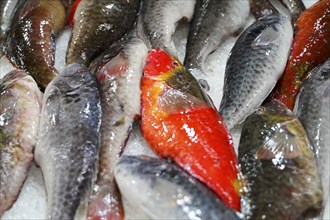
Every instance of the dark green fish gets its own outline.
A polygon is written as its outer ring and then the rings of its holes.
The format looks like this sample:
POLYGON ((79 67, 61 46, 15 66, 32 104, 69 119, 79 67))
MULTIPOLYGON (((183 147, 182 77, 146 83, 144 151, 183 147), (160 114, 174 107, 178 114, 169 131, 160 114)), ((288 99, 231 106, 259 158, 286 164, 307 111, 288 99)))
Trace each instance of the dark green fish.
POLYGON ((66 57, 67 65, 75 62, 84 64, 85 65, 89 65, 91 61, 99 55, 113 43, 125 35, 128 31, 132 29, 137 16, 140 4, 140 0, 81 0, 75 13, 74 22, 74 26, 66 57))
POLYGON ((244 123, 238 150, 239 162, 244 177, 248 185, 248 190, 246 195, 243 200, 245 203, 243 212, 244 212, 246 219, 270 219, 274 220, 293 219, 304 219, 318 216, 322 210, 323 193, 315 159, 306 133, 301 123, 285 105, 278 101, 273 101, 259 108, 252 114, 248 117, 244 123))
POLYGON ((4 45, 4 51, 15 65, 19 68, 25 70, 33 77, 40 87, 45 88, 52 79, 57 75, 57 71, 54 66, 55 60, 55 38, 63 28, 65 23, 65 10, 60 0, 32 0, 30 1, 20 1, 14 14, 4 45))

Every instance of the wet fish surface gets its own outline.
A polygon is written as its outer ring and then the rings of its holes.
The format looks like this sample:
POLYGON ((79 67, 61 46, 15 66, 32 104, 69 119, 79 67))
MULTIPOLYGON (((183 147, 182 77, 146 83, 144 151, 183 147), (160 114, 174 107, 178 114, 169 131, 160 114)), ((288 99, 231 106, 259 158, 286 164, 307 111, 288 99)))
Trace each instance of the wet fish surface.
POLYGON ((46 187, 47 194, 48 218, 53 219, 73 219, 80 202, 90 193, 92 183, 95 179, 99 150, 99 137, 101 113, 99 94, 95 78, 86 67, 84 67, 79 64, 71 64, 50 83, 47 87, 44 95, 42 111, 37 145, 35 151, 35 161, 41 167, 46 187))
POLYGON ((19 1, 20 0, 4 0, 0 1, 0 25, 1 23, 0 32, 0 55, 2 55, 2 47, 3 41, 5 37, 6 32, 8 29, 12 16, 15 7, 19 1))
POLYGON ((14 70, 5 75, 0 81, 0 187, 0 218, 12 205, 18 196, 29 171, 33 158, 33 151, 37 141, 37 134, 39 122, 39 116, 41 109, 42 94, 33 78, 20 70, 14 70))
POLYGON ((102 113, 100 151, 99 171, 91 201, 89 206, 88 219, 124 219, 124 211, 122 205, 121 198, 115 182, 113 172, 116 161, 122 151, 135 117, 140 115, 140 83, 142 75, 142 71, 148 52, 147 48, 142 39, 133 37, 126 40, 126 43, 117 55, 100 67, 96 73, 96 77, 99 85, 102 113), (110 201, 106 199, 111 197, 110 201))
POLYGON ((54 66, 55 60, 55 38, 65 25, 65 10, 60 0, 33 0, 31 1, 20 1, 14 14, 4 45, 4 52, 17 67, 25 70, 33 77, 40 87, 45 88, 52 79, 57 75, 57 71, 54 66))
POLYGON ((191 70, 195 69, 199 72, 203 73, 204 63, 209 54, 215 51, 230 35, 235 35, 244 25, 250 12, 249 1, 233 0, 197 0, 195 6, 193 18, 190 27, 187 43, 184 64, 187 68, 191 70))
POLYGON ((220 105, 219 112, 226 124, 228 129, 232 129, 240 123, 259 106, 273 89, 285 68, 293 36, 293 31, 290 23, 290 19, 278 14, 263 17, 256 21, 243 32, 236 42, 227 61, 225 73, 225 77, 222 100, 220 105))
POLYGON ((246 219, 302 219, 315 217, 319 215, 322 208, 323 193, 315 159, 306 133, 302 125, 296 116, 283 104, 276 100, 266 104, 258 109, 246 119, 244 123, 238 150, 239 163, 243 174, 248 185, 249 189, 246 195, 243 199, 246 203, 244 212, 246 219))
POLYGON ((160 48, 175 56, 177 55, 177 51, 174 44, 173 39, 173 35, 178 24, 180 20, 184 20, 190 22, 192 18, 196 1, 197 0, 173 0, 169 1, 149 0, 144 0, 142 4, 142 8, 140 14, 138 24, 139 33, 145 40, 152 45, 148 45, 150 49, 155 48, 160 48))
POLYGON ((229 220, 239 219, 234 212, 229 208, 210 190, 204 185, 186 173, 174 164, 163 159, 154 158, 142 155, 143 156, 122 156, 118 161, 116 165, 115 172, 116 179, 119 183, 120 189, 123 194, 133 206, 147 213, 151 219, 223 219, 229 220))
POLYGON ((74 24, 73 31, 68 48, 66 59, 68 65, 75 62, 84 64, 85 65, 89 65, 93 59, 99 55, 113 43, 121 38, 130 30, 131 30, 136 19, 140 4, 140 0, 129 0, 131 1, 123 0, 81 0, 76 10, 74 17, 74 24))
POLYGON ((330 72, 330 58, 324 64, 320 65, 309 73, 309 77, 302 82, 302 86, 296 101, 295 110, 296 113, 305 128, 313 147, 314 153, 318 161, 319 172, 321 177, 324 194, 324 200, 328 200, 329 192, 329 184, 330 150, 329 146, 330 140, 330 72))

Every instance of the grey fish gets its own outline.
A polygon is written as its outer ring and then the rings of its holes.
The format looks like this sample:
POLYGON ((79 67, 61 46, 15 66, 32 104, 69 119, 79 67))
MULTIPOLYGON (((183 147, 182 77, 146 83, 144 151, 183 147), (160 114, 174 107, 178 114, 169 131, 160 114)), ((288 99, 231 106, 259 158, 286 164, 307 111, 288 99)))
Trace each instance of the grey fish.
POLYGON ((65 24, 65 9, 60 0, 33 0, 29 1, 20 1, 15 12, 3 46, 4 52, 17 67, 25 70, 33 77, 40 87, 44 89, 53 78, 57 75, 57 71, 54 66, 55 60, 55 38, 63 28, 65 24))
POLYGON ((309 74, 308 78, 302 82, 302 86, 296 100, 295 111, 305 128, 314 149, 314 153, 318 161, 318 166, 324 192, 324 199, 328 200, 330 175, 329 171, 330 163, 330 149, 329 145, 330 141, 330 58, 325 63, 312 70, 309 74))
POLYGON ((294 25, 295 25, 298 19, 304 10, 306 10, 306 8, 302 0, 280 0, 283 2, 290 12, 292 23, 294 25))
POLYGON ((35 160, 42 170, 47 192, 48 219, 73 219, 77 209, 81 201, 85 196, 89 196, 92 184, 95 178, 95 173, 99 152, 99 137, 101 113, 99 94, 95 77, 90 73, 88 69, 78 64, 71 64, 50 83, 47 87, 44 95, 38 139, 37 145, 35 151, 35 160))
POLYGON ((0 81, 0 187, 0 217, 12 206, 20 192, 29 170, 33 157, 33 151, 37 141, 37 134, 39 122, 39 117, 41 109, 42 94, 33 78, 20 70, 14 70, 4 76, 0 81))
MULTIPOLYGON (((1 48, 3 41, 5 37, 6 32, 8 29, 12 16, 13 13, 16 6, 19 1, 20 0, 1 0, 0 3, 0 22, 1 26, 0 27, 0 48, 1 48)), ((0 51, 0 55, 2 55, 2 48, 0 51)))
POLYGON ((272 101, 259 108, 245 120, 243 127, 238 151, 239 162, 244 177, 247 182, 249 189, 244 200, 246 204, 243 211, 245 215, 246 219, 270 219, 274 220, 293 219, 302 219, 315 217, 319 215, 322 208, 323 193, 315 159, 306 133, 301 123, 285 105, 278 101, 272 101))
POLYGON ((240 123, 260 105, 274 87, 277 81, 283 72, 285 68, 290 49, 293 36, 293 32, 289 18, 279 15, 270 15, 261 18, 248 27, 241 35, 236 42, 227 61, 225 73, 225 77, 222 100, 220 105, 219 112, 230 130, 240 123))
POLYGON ((143 0, 142 7, 139 18, 138 25, 139 34, 144 38, 150 48, 148 49, 156 48, 160 48, 166 51, 172 55, 177 57, 177 51, 174 44, 173 39, 173 35, 178 24, 180 20, 185 20, 190 22, 193 16, 194 8, 196 0, 173 0, 169 1, 149 0, 143 0))
POLYGON ((100 150, 99 171, 95 186, 95 190, 89 205, 88 218, 93 219, 97 218, 104 219, 122 219, 124 214, 120 195, 115 182, 113 172, 117 159, 121 153, 135 117, 140 114, 140 83, 142 75, 142 71, 148 52, 147 47, 141 39, 137 38, 132 38, 127 40, 125 45, 118 55, 111 59, 99 68, 96 74, 99 86, 102 112, 100 150), (108 197, 113 199, 107 201, 108 197))
POLYGON ((195 69, 198 72, 203 72, 204 64, 207 56, 218 48, 230 35, 235 35, 244 25, 250 12, 249 1, 243 0, 197 0, 193 17, 190 27, 187 43, 184 65, 191 70, 195 69))
POLYGON ((121 192, 128 201, 130 203, 138 209, 143 211, 150 216, 151 219, 213 219, 218 220, 220 219, 229 220, 241 219, 229 208, 210 190, 204 185, 186 173, 173 163, 168 162, 163 159, 154 158, 141 155, 143 156, 121 156, 116 165, 115 170, 115 176, 121 192))
POLYGON ((75 62, 84 64, 85 65, 89 65, 91 61, 99 55, 113 43, 118 40, 128 32, 133 26, 136 19, 140 4, 140 0, 82 0, 78 6, 74 16, 74 25, 72 35, 70 40, 66 57, 67 65, 75 62))

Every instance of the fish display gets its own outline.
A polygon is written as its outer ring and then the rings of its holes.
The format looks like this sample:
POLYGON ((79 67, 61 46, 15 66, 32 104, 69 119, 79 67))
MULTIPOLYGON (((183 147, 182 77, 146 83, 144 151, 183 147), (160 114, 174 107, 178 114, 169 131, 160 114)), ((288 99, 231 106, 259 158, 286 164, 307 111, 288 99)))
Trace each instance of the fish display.
POLYGON ((54 66, 55 60, 55 38, 63 28, 65 24, 65 10, 60 0, 34 0, 32 1, 20 1, 13 15, 12 22, 10 25, 6 39, 3 46, 4 52, 17 67, 27 71, 34 79, 43 90, 53 78, 57 75, 57 71, 54 66))
POLYGON ((119 184, 121 192, 132 204, 136 208, 145 212, 152 219, 212 219, 217 220, 222 219, 239 220, 240 218, 218 198, 216 194, 210 190, 203 184, 186 173, 174 164, 162 159, 143 156, 122 156, 118 161, 115 168, 115 177, 119 184))
POLYGON ((209 54, 213 52, 231 35, 235 35, 244 25, 249 14, 250 9, 249 5, 249 1, 231 0, 197 0, 196 3, 193 18, 190 27, 187 43, 184 64, 189 70, 195 70, 196 74, 203 73, 204 63, 209 54))
POLYGON ((97 163, 99 154, 99 136, 101 120, 101 110, 99 94, 95 77, 91 73, 87 68, 79 64, 71 64, 50 83, 47 87, 44 95, 38 137, 38 141, 35 150, 35 161, 41 167, 47 192, 47 202, 48 210, 47 218, 52 219, 73 219, 79 205, 84 199, 89 197, 93 181, 95 180, 97 163))
POLYGON ((5 75, 0 81, 0 167, 0 217, 12 206, 20 192, 27 175, 33 159, 33 151, 36 144, 39 121, 39 116, 41 109, 42 94, 33 78, 20 70, 14 70, 5 75))
POLYGON ((238 211, 240 210, 240 194, 239 196, 240 184, 238 177, 239 173, 237 165, 237 158, 235 154, 231 137, 226 127, 217 111, 210 101, 206 99, 204 94, 197 81, 183 65, 175 58, 171 56, 161 49, 153 49, 149 54, 143 72, 142 84, 141 88, 142 92, 142 104, 141 125, 142 133, 151 148, 160 156, 166 158, 170 158, 187 172, 207 185, 230 207, 238 211))
MULTIPOLYGON (((124 219, 124 214, 120 196, 114 178, 113 170, 118 157, 124 146, 135 117, 140 114, 140 82, 142 75, 142 71, 148 52, 147 47, 141 39, 137 38, 129 38, 125 45, 117 55, 109 60, 96 71, 96 76, 99 86, 102 114, 101 128, 100 149, 99 170, 92 197, 89 206, 88 219, 124 219)), ((109 56, 103 56, 106 58, 109 56)))
POLYGON ((5 37, 6 32, 8 29, 13 12, 19 0, 3 0, 1 1, 0 2, 0 19, 1 23, 0 30, 0 55, 2 55, 2 49, 1 49, 3 41, 5 37))
POLYGON ((98 1, 94 0, 81 0, 77 7, 74 16, 74 26, 67 52, 66 59, 67 64, 76 63, 80 63, 85 65, 89 65, 93 59, 100 55, 105 49, 125 35, 128 31, 132 29, 137 16, 140 4, 140 0, 102 0, 98 1))
POLYGON ((302 86, 296 100, 295 108, 295 112, 303 125, 306 131, 313 148, 314 153, 318 161, 318 166, 324 193, 324 200, 328 200, 330 187, 329 184, 330 179, 328 170, 330 166, 330 150, 329 146, 330 140, 330 100, 330 58, 324 64, 320 65, 309 73, 309 77, 302 82, 302 86))
POLYGON ((222 101, 219 108, 219 112, 223 119, 228 129, 232 129, 239 124, 243 122, 246 117, 258 108, 275 86, 277 81, 281 76, 286 64, 293 36, 293 31, 289 18, 278 14, 276 14, 262 17, 247 28, 240 36, 232 49, 226 65, 225 76, 222 101))
POLYGON ((306 77, 307 73, 315 67, 330 58, 330 41, 327 39, 330 39, 330 0, 320 0, 311 7, 304 11, 299 18, 296 25, 296 32, 287 65, 283 74, 269 98, 269 100, 277 99, 282 102, 292 110, 295 102, 296 96, 300 89, 302 80, 306 77))
POLYGON ((142 7, 139 18, 138 25, 139 34, 144 38, 146 42, 149 42, 149 48, 160 48, 166 51, 172 55, 177 57, 177 52, 173 40, 173 35, 180 20, 185 20, 188 22, 190 22, 192 18, 196 1, 197 0, 174 0, 170 1, 148 0, 143 0, 142 7))
POLYGON ((249 189, 245 197, 243 198, 246 202, 244 213, 246 219, 301 219, 317 217, 322 209, 323 193, 315 159, 306 133, 303 126, 298 119, 287 107, 277 100, 275 100, 260 107, 245 120, 243 127, 238 151, 239 163, 249 189))

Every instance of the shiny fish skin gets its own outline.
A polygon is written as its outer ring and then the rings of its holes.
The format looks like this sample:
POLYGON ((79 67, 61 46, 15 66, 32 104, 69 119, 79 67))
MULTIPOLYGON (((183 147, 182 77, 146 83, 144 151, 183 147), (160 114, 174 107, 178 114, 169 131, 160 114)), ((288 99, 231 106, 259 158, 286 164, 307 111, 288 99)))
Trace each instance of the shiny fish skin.
POLYGON ((249 14, 250 9, 249 5, 249 1, 243 0, 197 0, 195 7, 194 15, 192 20, 188 37, 185 59, 184 64, 189 70, 195 69, 203 73, 204 63, 208 55, 214 51, 231 35, 233 35, 241 29, 245 23, 249 14))
MULTIPOLYGON (((5 35, 10 23, 13 12, 19 0, 1 0, 0 3, 0 25, 1 23, 0 30, 0 48, 1 48, 5 35)), ((2 49, 0 49, 0 57, 2 54, 2 49)))
POLYGON ((213 219, 217 220, 221 219, 228 220, 232 220, 239 219, 232 210, 225 206, 223 202, 217 198, 217 196, 204 185, 186 173, 174 164, 163 159, 153 158, 146 156, 122 156, 118 161, 115 168, 115 177, 119 184, 120 189, 122 193, 134 207, 144 211, 152 219, 213 219))
POLYGON ((85 65, 89 65, 91 61, 99 55, 113 43, 119 39, 132 28, 137 16, 140 0, 94 0, 81 0, 75 13, 74 20, 74 26, 66 57, 67 65, 75 62, 84 64, 85 65))
POLYGON ((233 128, 242 121, 259 106, 271 91, 284 70, 287 60, 293 36, 293 32, 292 27, 288 18, 278 15, 269 15, 258 20, 245 30, 236 42, 227 61, 226 67, 222 101, 220 105, 219 112, 229 129, 233 128))
POLYGON ((0 218, 6 210, 10 208, 16 199, 27 176, 33 157, 33 152, 37 139, 37 134, 39 122, 39 116, 41 109, 42 94, 39 89, 36 83, 31 76, 20 70, 14 70, 6 75, 0 82, 0 169, 0 218))
POLYGON ((99 136, 101 111, 100 106, 99 94, 94 76, 90 73, 88 69, 78 64, 73 64, 66 67, 64 71, 60 74, 47 86, 44 97, 37 145, 35 151, 35 160, 41 167, 46 187, 48 204, 48 218, 53 219, 73 219, 77 208, 83 197, 88 196, 95 177, 95 172, 99 151, 99 136))
POLYGON ((306 10, 306 8, 302 0, 281 0, 286 6, 289 10, 291 15, 292 24, 295 25, 298 19, 302 13, 302 12, 306 10))
POLYGON ((147 47, 141 39, 137 38, 133 38, 128 40, 120 53, 109 61, 97 71, 96 76, 99 85, 102 113, 100 151, 99 172, 95 187, 95 191, 90 205, 88 218, 93 219, 123 219, 124 215, 120 195, 114 180, 113 170, 118 157, 123 148, 135 117, 140 114, 140 83, 142 75, 142 71, 148 52, 147 47), (107 204, 107 197, 112 198, 107 204))
POLYGON ((149 47, 154 48, 160 48, 166 51, 173 56, 177 56, 177 52, 173 40, 173 35, 178 24, 181 19, 185 19, 187 21, 191 21, 193 14, 196 0, 173 0, 169 1, 149 0, 144 0, 142 4, 142 8, 140 13, 138 25, 139 34, 145 38, 145 41, 150 43, 149 47))
POLYGON ((296 113, 305 128, 311 142, 314 148, 314 153, 318 160, 318 166, 324 192, 324 199, 328 201, 329 189, 329 183, 330 179, 329 177, 330 157, 330 150, 329 146, 330 140, 330 114, 329 110, 330 106, 330 58, 324 64, 317 67, 309 73, 309 78, 302 82, 302 86, 296 101, 295 110, 296 113))
POLYGON ((19 68, 25 70, 33 77, 40 87, 45 88, 52 79, 57 75, 57 71, 54 66, 55 58, 55 38, 65 25, 65 10, 60 0, 34 0, 30 1, 20 1, 14 14, 4 45, 4 51, 15 65, 19 68))
POLYGON ((244 214, 246 219, 270 219, 274 220, 293 219, 304 219, 318 216, 322 207, 322 196, 323 194, 315 159, 309 143, 307 135, 301 123, 285 105, 278 101, 273 101, 261 107, 247 118, 244 123, 238 150, 239 161, 242 172, 249 187, 245 200, 246 202, 244 214))

